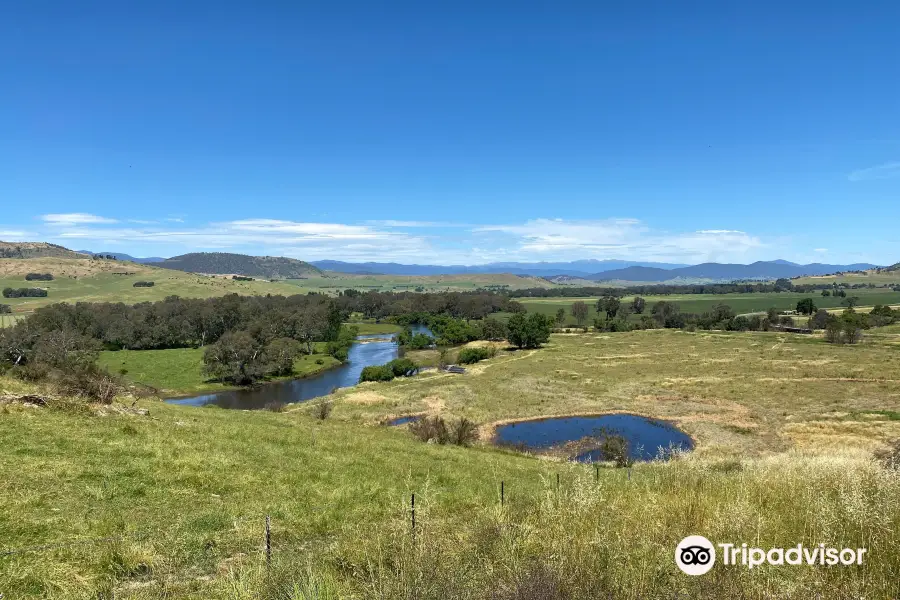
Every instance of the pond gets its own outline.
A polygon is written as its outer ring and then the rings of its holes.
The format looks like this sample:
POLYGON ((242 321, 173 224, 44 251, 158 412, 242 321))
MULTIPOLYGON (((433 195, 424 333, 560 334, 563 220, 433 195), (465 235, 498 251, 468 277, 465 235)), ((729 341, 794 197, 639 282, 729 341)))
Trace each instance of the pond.
POLYGON ((232 409, 260 409, 271 403, 282 403, 287 404, 305 401, 329 394, 333 389, 353 386, 357 384, 363 368, 372 365, 382 365, 398 357, 398 346, 393 334, 372 334, 357 336, 358 343, 353 344, 349 351, 348 360, 339 366, 310 377, 280 382, 267 383, 254 387, 202 395, 193 397, 168 400, 169 403, 196 406, 204 406, 210 404, 232 409))
MULTIPOLYGON (((693 449, 693 442, 688 435, 667 422, 629 414, 610 414, 595 416, 580 416, 552 418, 513 423, 499 427, 496 432, 496 441, 501 444, 522 445, 529 449, 542 450, 558 447, 593 436, 599 436, 605 433, 620 435, 627 440, 630 457, 635 460, 650 460, 657 457, 660 448, 667 451, 672 447, 685 451, 693 449)), ((579 462, 594 462, 602 460, 599 450, 591 449, 576 454, 573 459, 579 462)))
POLYGON ((422 417, 419 415, 409 415, 405 416, 399 417, 388 422, 388 426, 399 426, 417 421, 422 417))

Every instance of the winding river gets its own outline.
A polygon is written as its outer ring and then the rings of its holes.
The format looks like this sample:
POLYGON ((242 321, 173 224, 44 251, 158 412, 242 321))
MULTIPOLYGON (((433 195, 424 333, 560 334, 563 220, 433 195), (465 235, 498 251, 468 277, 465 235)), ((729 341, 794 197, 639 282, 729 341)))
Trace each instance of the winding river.
MULTIPOLYGON (((329 394, 333 389, 355 386, 364 367, 384 364, 398 357, 398 347, 395 334, 357 335, 357 342, 352 345, 349 351, 348 360, 336 367, 306 378, 267 383, 253 387, 167 400, 169 403, 194 406, 216 405, 223 408, 246 410, 261 409, 271 403, 282 403, 287 404, 301 402, 329 394)), ((413 326, 413 332, 431 334, 427 328, 420 326, 413 326)))

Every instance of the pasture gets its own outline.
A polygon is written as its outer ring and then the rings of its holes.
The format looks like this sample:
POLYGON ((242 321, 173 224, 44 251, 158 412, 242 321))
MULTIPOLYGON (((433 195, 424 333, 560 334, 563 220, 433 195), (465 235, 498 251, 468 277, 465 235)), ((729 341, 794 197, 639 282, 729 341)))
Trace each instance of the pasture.
MULTIPOLYGON (((820 291, 803 294, 795 292, 740 294, 678 294, 641 296, 647 301, 644 313, 649 315, 653 304, 659 301, 675 302, 682 312, 701 314, 710 310, 719 303, 728 304, 737 314, 764 313, 769 307, 775 307, 780 310, 794 310, 798 301, 804 298, 812 298, 818 308, 841 308, 844 298, 832 296, 822 297, 820 291)), ((596 305, 599 298, 595 297, 573 298, 554 298, 517 298, 529 312, 538 312, 555 317, 558 308, 566 309, 566 323, 575 323, 574 319, 571 315, 571 307, 573 303, 580 300, 586 303, 589 309, 588 325, 597 317, 596 305)), ((857 296, 860 300, 860 306, 870 307, 877 304, 900 305, 900 293, 889 290, 864 288, 866 289, 847 290, 847 296, 857 296)), ((622 304, 630 304, 634 297, 630 295, 622 298, 622 304)))
POLYGON ((463 416, 483 425, 483 434, 490 435, 492 423, 556 415, 628 412, 673 421, 697 441, 695 455, 728 458, 797 450, 859 449, 870 453, 900 435, 900 422, 886 418, 878 411, 895 410, 900 406, 900 334, 887 332, 868 335, 860 345, 834 347, 817 336, 756 332, 686 332, 674 330, 649 330, 625 333, 555 334, 545 349, 501 352, 497 357, 468 367, 466 376, 427 373, 412 379, 339 390, 333 418, 368 423, 406 414, 435 413, 463 416))
MULTIPOLYGON (((98 363, 112 373, 120 374, 127 380, 157 389, 165 396, 183 396, 199 393, 221 391, 234 387, 210 380, 203 372, 203 348, 178 348, 174 349, 102 351, 98 358, 98 363)), ((294 372, 292 377, 305 377, 340 364, 336 359, 324 353, 326 343, 318 342, 313 354, 300 356, 294 362, 294 372)))
POLYGON ((300 280, 289 280, 285 282, 295 285, 304 291, 317 291, 334 295, 345 289, 403 292, 408 291, 436 292, 449 291, 470 291, 482 288, 513 289, 557 287, 543 278, 505 274, 474 274, 452 275, 417 276, 379 275, 357 275, 331 272, 327 272, 327 277, 312 277, 300 280))
MULTIPOLYGON (((282 413, 183 407, 138 399, 149 415, 103 407, 78 409, 68 400, 37 408, 9 402, 0 405, 2 498, 0 533, 5 549, 26 549, 0 557, 0 588, 13 598, 227 599, 233 600, 337 598, 513 600, 534 589, 539 599, 679 596, 696 598, 812 596, 826 598, 897 596, 900 555, 900 475, 875 463, 871 452, 900 433, 895 411, 900 399, 900 334, 885 333, 858 346, 834 347, 815 338, 764 333, 688 333, 666 330, 597 335, 554 335, 545 349, 502 353, 469 369, 466 375, 428 375, 337 392, 333 416, 321 422, 304 405, 282 413), (697 439, 698 451, 669 462, 639 464, 631 471, 539 459, 482 445, 469 448, 420 443, 404 428, 379 425, 385 416, 418 412, 475 418, 484 423, 547 415, 624 410, 672 419, 697 439), (755 570, 717 565, 714 577, 685 577, 674 565, 672 549, 687 534, 766 547, 826 544, 869 549, 864 567, 772 567, 755 570), (263 535, 265 515, 271 515, 272 564, 267 570, 263 535), (416 534, 411 529, 410 495, 416 493, 416 534), (55 546, 96 537, 103 541, 55 546)), ((31 385, 0 376, 5 395, 41 391, 31 385)))
POLYGON ((875 270, 867 271, 859 273, 849 273, 841 275, 816 276, 802 277, 794 280, 794 284, 801 284, 842 283, 851 284, 900 285, 900 269, 892 271, 883 271, 879 272, 875 270))

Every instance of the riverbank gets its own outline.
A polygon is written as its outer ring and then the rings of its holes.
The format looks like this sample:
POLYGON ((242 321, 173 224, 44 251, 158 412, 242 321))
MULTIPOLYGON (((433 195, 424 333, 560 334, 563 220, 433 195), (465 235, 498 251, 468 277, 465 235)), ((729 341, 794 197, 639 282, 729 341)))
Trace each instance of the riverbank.
MULTIPOLYGON (((172 398, 242 389, 241 387, 210 380, 203 372, 203 348, 180 348, 157 350, 125 350, 100 352, 98 363, 112 373, 120 375, 131 382, 152 387, 158 390, 163 397, 172 398)), ((294 369, 291 375, 266 379, 260 383, 268 383, 310 377, 341 365, 340 361, 325 353, 325 343, 316 343, 313 354, 300 356, 294 362, 294 369)))

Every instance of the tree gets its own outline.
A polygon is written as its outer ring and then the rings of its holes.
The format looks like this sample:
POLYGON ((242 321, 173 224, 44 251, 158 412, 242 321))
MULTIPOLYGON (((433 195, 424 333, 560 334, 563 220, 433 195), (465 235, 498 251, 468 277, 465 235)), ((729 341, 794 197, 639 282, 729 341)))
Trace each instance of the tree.
POLYGON ((854 296, 846 297, 841 303, 841 305, 851 309, 859 304, 861 298, 854 296))
POLYGON ((555 319, 557 326, 562 326, 565 320, 566 313, 564 308, 561 307, 557 310, 555 319))
POLYGON ((668 319, 679 313, 679 306, 675 303, 664 301, 658 301, 653 306, 651 310, 651 314, 656 321, 662 326, 665 326, 668 319))
POLYGON ((809 319, 809 329, 825 329, 828 321, 829 314, 827 310, 823 309, 818 309, 814 315, 809 319))
POLYGON ((776 292, 785 291, 790 291, 793 286, 790 280, 786 278, 778 278, 774 284, 776 292))
POLYGON ((302 353, 299 344, 296 340, 289 338, 276 338, 267 344, 265 352, 269 362, 268 370, 275 375, 289 375, 293 372, 294 360, 302 353))
POLYGON ((640 315, 644 313, 646 303, 645 299, 639 296, 635 296, 632 302, 631 308, 633 313, 640 315))
POLYGON ((774 307, 770 307, 767 311, 767 317, 770 323, 777 324, 780 316, 780 312, 778 308, 774 307))
POLYGON ((831 292, 829 290, 825 289, 826 290, 822 290, 821 295, 824 297, 829 297, 831 296, 831 292))
POLYGON ((264 375, 265 371, 265 363, 263 349, 255 339, 248 333, 243 331, 225 333, 216 343, 208 346, 203 356, 204 372, 220 380, 240 385, 246 385, 252 383, 264 375))
POLYGON ((520 348, 535 348, 548 341, 550 336, 552 320, 549 316, 538 313, 527 314, 518 313, 511 316, 507 324, 508 338, 511 343, 520 348))
POLYGON ((797 303, 796 308, 797 312, 803 315, 811 315, 816 312, 817 308, 812 298, 804 298, 797 303))
POLYGON ((579 326, 583 326, 587 319, 589 310, 587 305, 582 301, 577 301, 572 304, 571 311, 572 314, 579 326))
POLYGON ((608 319, 614 318, 619 309, 621 302, 619 298, 611 293, 607 293, 598 300, 597 309, 599 313, 606 313, 608 319))

